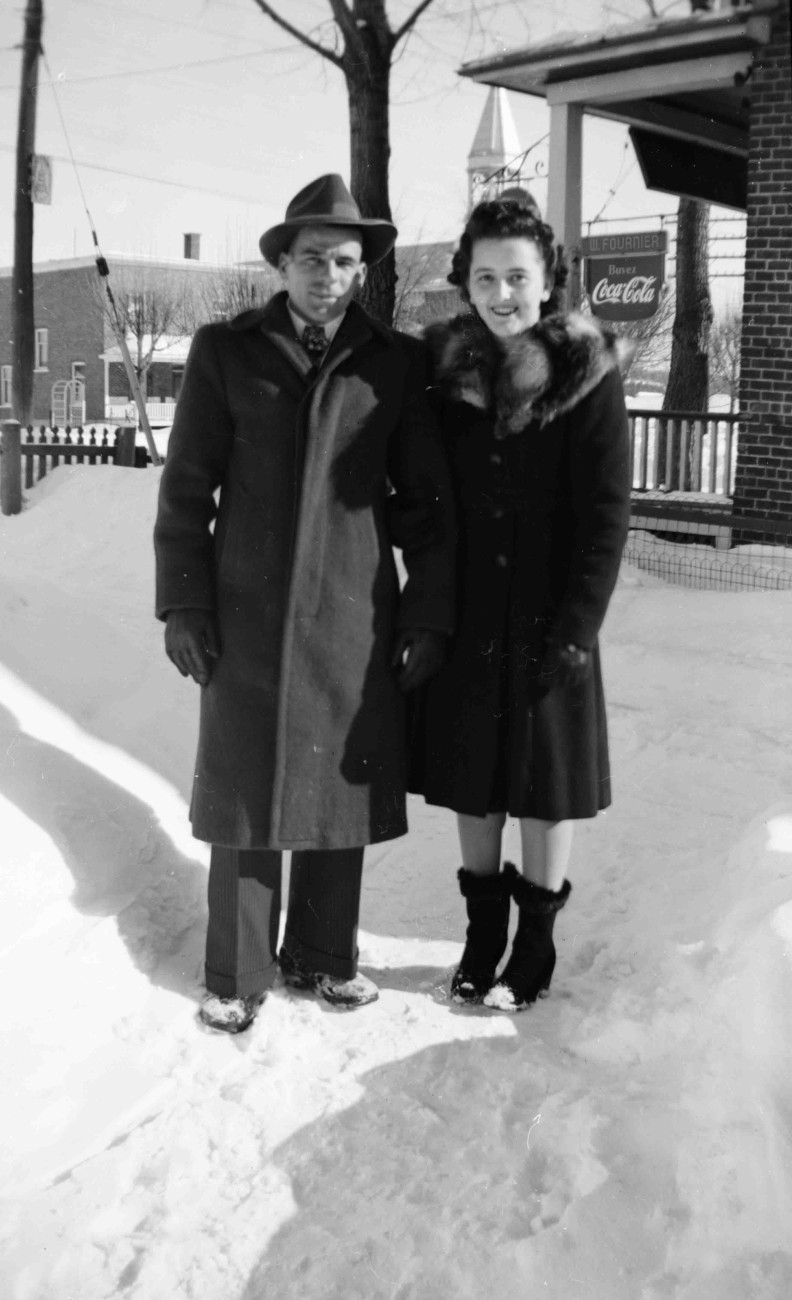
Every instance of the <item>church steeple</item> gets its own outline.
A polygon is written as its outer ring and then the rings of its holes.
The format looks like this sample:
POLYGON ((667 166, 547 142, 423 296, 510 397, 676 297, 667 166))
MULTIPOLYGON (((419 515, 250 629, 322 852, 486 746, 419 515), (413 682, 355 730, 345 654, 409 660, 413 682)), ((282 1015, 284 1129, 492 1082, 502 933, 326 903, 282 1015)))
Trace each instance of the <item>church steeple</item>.
POLYGON ((501 87, 491 87, 468 158, 469 206, 487 197, 492 197, 503 185, 506 178, 500 177, 500 184, 486 184, 488 178, 495 172, 517 159, 521 152, 518 135, 505 89, 501 87))

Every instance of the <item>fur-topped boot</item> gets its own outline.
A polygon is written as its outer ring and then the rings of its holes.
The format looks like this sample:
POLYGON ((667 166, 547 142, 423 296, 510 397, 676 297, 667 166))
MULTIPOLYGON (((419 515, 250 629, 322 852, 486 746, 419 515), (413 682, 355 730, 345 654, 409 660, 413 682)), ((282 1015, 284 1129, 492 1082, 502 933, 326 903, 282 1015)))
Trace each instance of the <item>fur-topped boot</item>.
POLYGON ((467 929, 465 946, 461 960, 452 978, 451 996, 454 1002, 471 1004, 479 1002, 492 986, 497 968, 507 946, 511 890, 510 883, 504 873, 478 875, 462 867, 458 872, 460 891, 465 899, 469 924, 467 929))
POLYGON ((567 879, 557 892, 536 885, 524 878, 511 863, 506 863, 503 874, 518 908, 519 919, 509 960, 497 982, 483 999, 486 1006, 509 1012, 521 1010, 549 991, 556 960, 553 931, 556 914, 565 905, 571 891, 571 884, 567 879))

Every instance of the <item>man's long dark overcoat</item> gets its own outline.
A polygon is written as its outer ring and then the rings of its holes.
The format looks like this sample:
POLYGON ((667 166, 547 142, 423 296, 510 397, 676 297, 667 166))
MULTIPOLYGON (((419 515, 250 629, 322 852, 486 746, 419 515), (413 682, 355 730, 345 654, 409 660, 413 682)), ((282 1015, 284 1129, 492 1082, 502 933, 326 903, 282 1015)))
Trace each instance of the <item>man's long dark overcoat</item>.
POLYGON ((438 433, 426 398, 419 345, 372 321, 356 304, 349 308, 318 374, 309 364, 280 293, 262 310, 199 329, 192 345, 163 472, 156 533, 158 617, 174 608, 199 608, 217 612, 223 651, 201 696, 200 734, 191 812, 195 836, 233 847, 342 848, 389 839, 406 832, 403 703, 390 662, 396 627, 423 627, 449 633, 452 623, 454 547, 452 494, 438 433), (400 593, 388 531, 394 500, 418 528, 419 542, 404 555, 408 581, 400 593))
POLYGON ((589 319, 575 316, 549 319, 511 342, 504 355, 481 324, 468 317, 433 329, 431 339, 442 428, 456 486, 460 539, 458 624, 447 663, 414 700, 410 789, 424 794, 426 801, 478 816, 497 811, 549 820, 591 817, 611 802, 610 773, 598 635, 617 576, 629 520, 630 460, 627 421, 618 366, 618 347, 589 319), (577 644, 592 653, 591 672, 580 686, 557 685, 542 668, 550 644, 577 644))

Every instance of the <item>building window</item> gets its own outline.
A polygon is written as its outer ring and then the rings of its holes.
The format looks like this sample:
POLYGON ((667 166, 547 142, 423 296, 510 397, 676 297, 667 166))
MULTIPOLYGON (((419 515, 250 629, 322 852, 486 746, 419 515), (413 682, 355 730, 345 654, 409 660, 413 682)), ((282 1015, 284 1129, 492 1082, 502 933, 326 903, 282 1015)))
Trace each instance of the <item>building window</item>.
POLYGON ((46 370, 48 367, 48 328, 39 328, 35 330, 35 370, 46 370))
POLYGON ((0 406, 11 406, 12 398, 11 394, 12 384, 12 365, 3 365, 0 369, 0 406))

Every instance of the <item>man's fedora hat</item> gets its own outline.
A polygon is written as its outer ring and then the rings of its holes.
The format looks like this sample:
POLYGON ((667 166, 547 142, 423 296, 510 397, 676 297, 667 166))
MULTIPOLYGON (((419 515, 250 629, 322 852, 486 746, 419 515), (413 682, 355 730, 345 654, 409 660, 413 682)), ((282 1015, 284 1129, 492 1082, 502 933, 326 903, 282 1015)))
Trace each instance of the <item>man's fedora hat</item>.
POLYGON ((281 254, 287 252, 299 230, 308 226, 347 226, 359 228, 363 241, 363 260, 370 266, 382 259, 394 245, 398 232, 394 225, 382 219, 364 219, 340 175, 329 174, 320 177, 301 190, 287 206, 285 221, 269 229, 261 237, 259 245, 264 258, 277 268, 281 254))

